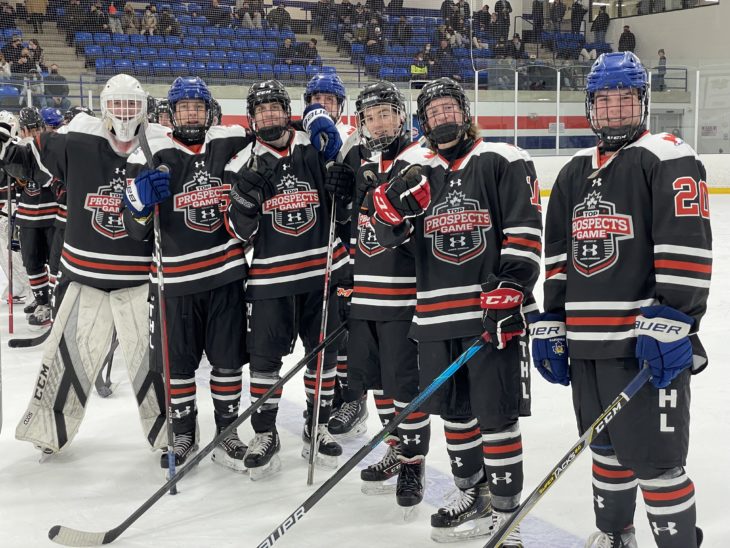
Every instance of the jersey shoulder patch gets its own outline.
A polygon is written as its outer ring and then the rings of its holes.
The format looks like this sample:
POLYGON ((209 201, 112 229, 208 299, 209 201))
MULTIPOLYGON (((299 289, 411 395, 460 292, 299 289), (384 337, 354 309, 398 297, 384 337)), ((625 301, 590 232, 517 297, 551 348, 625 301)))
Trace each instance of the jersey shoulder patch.
POLYGON ((511 163, 517 161, 531 162, 531 157, 527 151, 516 146, 506 143, 502 143, 486 142, 482 140, 473 152, 476 154, 493 153, 501 156, 511 163))
POLYGON ((243 149, 237 152, 228 162, 225 167, 225 171, 228 172, 238 173, 248 162, 251 156, 252 152, 255 142, 249 144, 243 149))
POLYGON ((246 129, 239 125, 221 126, 211 126, 206 133, 206 140, 209 141, 216 139, 227 138, 245 138, 248 136, 246 129))
POLYGON ((656 134, 648 134, 625 148, 633 147, 646 149, 654 155, 661 161, 672 160, 687 157, 697 157, 696 153, 690 145, 680 138, 670 133, 660 133, 656 134))

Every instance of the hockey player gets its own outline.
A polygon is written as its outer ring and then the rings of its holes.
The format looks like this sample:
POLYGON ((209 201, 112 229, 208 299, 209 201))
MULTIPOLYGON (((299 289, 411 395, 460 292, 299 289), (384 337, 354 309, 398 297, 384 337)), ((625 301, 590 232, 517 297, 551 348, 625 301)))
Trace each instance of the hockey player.
MULTIPOLYGON (((213 113, 211 94, 205 82, 197 77, 179 77, 173 83, 168 93, 173 129, 171 133, 159 134, 149 142, 155 165, 165 165, 170 171, 148 170, 147 160, 141 150, 131 156, 128 163, 125 220, 129 220, 131 235, 141 239, 149 238, 153 224, 151 212, 155 204, 159 204, 167 319, 167 342, 159 341, 160 326, 155 326, 153 338, 153 358, 161 369, 163 343, 169 348, 175 460, 180 466, 197 450, 196 418, 197 414, 195 374, 204 352, 212 367, 210 383, 216 429, 219 433, 238 417, 242 382, 242 368, 248 361, 245 344, 245 313, 243 281, 247 275, 242 243, 229 235, 224 225, 225 204, 229 187, 222 182, 225 165, 247 142, 246 131, 240 126, 211 126, 213 113)), ((213 452, 213 461, 238 472, 245 472, 243 461, 246 447, 234 430, 213 452)), ((161 456, 161 467, 168 468, 167 454, 161 456)), ((151 298, 155 302, 157 293, 153 289, 151 298)))
POLYGON ((68 125, 75 116, 81 113, 84 113, 90 116, 95 116, 94 111, 88 107, 80 106, 71 106, 63 115, 64 125, 68 125))
MULTIPOLYGON (((18 179, 17 183, 22 189, 18 198, 17 221, 20 231, 21 253, 33 293, 34 301, 23 310, 28 314, 28 324, 34 327, 44 327, 51 323, 50 286, 48 266, 54 231, 53 226, 57 209, 56 199, 52 187, 52 180, 40 185, 37 181, 18 179)), ((37 137, 48 128, 40 112, 33 107, 25 107, 19 112, 20 136, 25 139, 37 137)), ((51 122, 55 123, 58 119, 63 120, 58 109, 47 108, 43 109, 51 122), (56 118, 56 110, 60 116, 56 118)))
MULTIPOLYGON (((100 93, 101 120, 80 113, 71 123, 66 134, 46 133, 26 144, 11 143, 7 132, 0 127, 0 163, 16 177, 33 181, 42 186, 54 177, 66 184, 68 214, 61 269, 68 286, 44 350, 41 368, 28 409, 16 429, 16 438, 29 441, 46 453, 55 453, 65 448, 73 439, 82 421, 89 394, 111 344, 112 333, 116 329, 137 402, 145 436, 153 449, 165 446, 164 386, 160 375, 149 371, 147 282, 152 252, 150 244, 129 239, 120 210, 124 188, 127 156, 137 147, 137 135, 146 119, 146 94, 136 79, 122 73, 109 79, 100 93)), ((163 130, 151 128, 150 133, 163 130)))
POLYGON ((645 365, 651 369, 651 385, 644 386, 592 442, 594 511, 599 532, 590 537, 587 547, 637 548, 633 524, 637 486, 641 489, 656 544, 662 548, 696 548, 703 538, 696 522, 694 485, 685 471, 689 433, 690 377, 708 364, 698 337, 699 323, 706 310, 712 263, 712 245, 705 169, 690 145, 668 133, 652 135, 647 130, 649 95, 646 69, 632 52, 603 54, 593 65, 586 81, 586 115, 599 140, 598 146, 578 152, 560 172, 550 198, 546 221, 546 253, 545 312, 534 325, 533 356, 536 366, 548 381, 572 386, 573 402, 579 429, 582 433, 645 365))
MULTIPOLYGON (((274 79, 251 85, 247 98, 249 126, 256 134, 256 141, 238 153, 226 168, 226 182, 231 184, 231 203, 228 214, 230 230, 247 245, 253 247, 253 257, 249 271, 246 296, 249 316, 248 348, 251 355, 251 398, 253 402, 278 380, 283 357, 291 352, 297 335, 301 338, 307 353, 317 345, 320 327, 331 201, 324 189, 325 167, 320 154, 310 143, 307 135, 290 128, 290 98, 283 85, 274 79)), ((251 419, 255 435, 244 460, 253 480, 275 473, 280 467, 279 453, 280 445, 276 424, 279 396, 268 400, 251 419)), ((321 377, 317 463, 333 467, 343 449, 329 434, 327 427, 335 380, 336 355, 332 349, 326 349, 321 377)), ((303 434, 304 448, 301 456, 309 458, 315 372, 313 364, 305 373, 308 412, 303 434)), ((347 263, 347 253, 336 238, 332 266, 333 273, 347 263)), ((328 332, 337 321, 336 311, 328 314, 328 332)))
MULTIPOLYGON (((356 105, 359 133, 363 143, 374 154, 358 172, 357 188, 353 201, 351 259, 354 272, 354 285, 349 315, 348 364, 347 390, 343 390, 343 412, 362 399, 367 390, 373 390, 381 422, 385 425, 418 394, 418 361, 416 344, 407 337, 416 302, 416 286, 415 265, 412 252, 406 245, 390 251, 378 244, 370 219, 373 212, 372 192, 378 184, 388 180, 393 161, 410 144, 405 125, 406 113, 403 94, 390 82, 377 82, 364 88, 357 98, 356 105)), ((430 436, 430 418, 426 413, 419 411, 411 414, 388 441, 388 448, 382 460, 362 470, 363 492, 382 492, 382 482, 398 474, 396 497, 399 506, 411 507, 421 502, 423 495, 423 461, 428 452, 430 436)), ((350 410, 356 417, 357 408, 350 410)))
POLYGON ((65 122, 64 115, 59 109, 52 107, 45 107, 41 109, 40 113, 45 125, 47 130, 51 130, 54 131, 63 126, 65 122))
POLYGON ((338 75, 334 74, 317 74, 309 81, 305 89, 304 100, 306 106, 303 115, 302 123, 303 129, 310 134, 312 143, 316 149, 321 151, 328 162, 337 159, 342 160, 352 146, 353 140, 345 147, 345 142, 357 133, 352 125, 342 123, 341 117, 346 95, 345 87, 338 75), (327 117, 336 124, 336 133, 326 119, 327 117))
MULTIPOLYGON (((530 293, 539 273, 541 245, 541 215, 535 170, 527 153, 509 145, 482 142, 470 120, 468 99, 458 83, 443 77, 425 85, 419 94, 417 115, 430 149, 413 146, 400 155, 391 171, 390 182, 378 186, 373 195, 375 232, 380 245, 395 247, 409 241, 415 255, 417 295, 416 310, 409 336, 418 341, 420 388, 426 387, 483 332, 490 341, 486 351, 476 355, 424 404, 421 411, 441 415, 445 421, 446 435, 459 495, 457 500, 432 515, 432 538, 438 542, 488 534, 518 507, 523 482, 521 437, 519 428, 521 335, 526 331, 524 318, 530 293), (482 447, 483 461, 471 449, 482 447)), ((512 548, 522 546, 518 530, 501 546, 512 548)))

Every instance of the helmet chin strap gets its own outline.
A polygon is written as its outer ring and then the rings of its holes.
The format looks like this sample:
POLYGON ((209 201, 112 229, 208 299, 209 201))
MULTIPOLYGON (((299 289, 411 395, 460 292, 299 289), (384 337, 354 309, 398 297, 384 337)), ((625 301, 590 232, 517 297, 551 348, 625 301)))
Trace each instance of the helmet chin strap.
POLYGON ((428 138, 437 144, 445 144, 459 139, 464 133, 464 128, 463 124, 453 123, 444 123, 430 130, 428 138))
POLYGON ((598 145, 600 152, 615 152, 623 147, 636 141, 645 131, 645 127, 643 124, 639 126, 623 126, 616 128, 601 128, 598 133, 600 141, 598 145))

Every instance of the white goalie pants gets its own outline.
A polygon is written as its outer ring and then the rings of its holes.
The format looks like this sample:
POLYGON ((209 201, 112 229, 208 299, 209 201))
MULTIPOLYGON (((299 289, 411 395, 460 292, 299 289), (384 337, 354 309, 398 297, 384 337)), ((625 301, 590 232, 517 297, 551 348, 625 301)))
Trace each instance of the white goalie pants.
MULTIPOLYGON (((28 278, 27 274, 23 265, 21 256, 19 252, 12 252, 12 267, 13 281, 12 294, 16 297, 26 297, 31 294, 28 278)), ((8 256, 8 218, 5 216, 0 216, 0 266, 5 275, 6 279, 10 279, 9 273, 8 256)), ((8 285, 4 289, 0 298, 3 302, 7 302, 8 285)))
POLYGON ((166 447, 164 380, 161 373, 149 371, 149 351, 148 288, 146 284, 137 287, 106 291, 71 282, 64 296, 53 324, 49 338, 44 345, 41 369, 33 389, 29 406, 16 429, 16 438, 30 442, 42 449, 57 452, 65 448, 74 438, 84 416, 88 399, 111 343, 112 335, 115 328, 137 402, 144 435, 153 449, 166 447))

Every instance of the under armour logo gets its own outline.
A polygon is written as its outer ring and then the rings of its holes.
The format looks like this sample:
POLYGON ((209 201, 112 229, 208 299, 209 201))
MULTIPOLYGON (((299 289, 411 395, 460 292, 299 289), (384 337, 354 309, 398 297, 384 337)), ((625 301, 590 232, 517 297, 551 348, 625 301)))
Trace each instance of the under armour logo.
POLYGON ((120 174, 125 175, 126 173, 126 169, 122 168, 115 168, 115 174, 120 174))
POLYGON ((174 410, 175 417, 179 419, 184 417, 190 414, 191 410, 191 406, 187 405, 182 412, 179 408, 174 410))
POLYGON ((123 221, 121 217, 114 217, 110 216, 107 220, 108 224, 111 225, 123 226, 123 221))
POLYGON ((205 166, 205 162, 203 161, 195 161, 195 168, 201 168, 205 166))
POLYGON ((376 242, 377 240, 375 233, 371 231, 369 231, 366 237, 368 242, 376 242))
POLYGON ((454 465, 458 468, 462 467, 463 466, 462 459, 461 457, 456 457, 452 459, 451 460, 452 465, 454 465))
POLYGON ((283 164, 282 165, 282 169, 283 171, 287 171, 289 166, 287 166, 289 165, 285 163, 283 164))
POLYGON ((504 476, 499 476, 495 473, 491 473, 492 483, 496 485, 497 485, 499 481, 503 481, 507 484, 509 484, 513 481, 511 479, 512 473, 508 472, 506 472, 504 476))
POLYGON ((603 504, 604 498, 599 495, 594 496, 594 500, 598 509, 604 509, 605 505, 603 504))
POLYGON ((466 244, 466 236, 451 236, 449 245, 450 247, 465 246, 466 244))
POLYGON ((655 535, 659 536, 658 535, 664 532, 668 532, 670 536, 678 533, 676 526, 676 522, 668 522, 666 527, 662 527, 658 526, 657 522, 651 522, 653 530, 655 535))
POLYGON ((458 180, 451 181, 449 184, 449 185, 452 189, 454 186, 458 186, 460 187, 462 183, 461 184, 461 179, 456 179, 458 180))
POLYGON ((203 220, 207 219, 207 218, 215 216, 215 211, 211 209, 201 210, 201 216, 203 220))
POLYGON ((417 444, 421 442, 420 438, 421 438, 420 434, 416 434, 415 436, 410 438, 406 435, 403 435, 402 438, 403 443, 407 445, 408 444, 412 442, 417 444))
POLYGON ((302 213, 300 212, 292 212, 287 214, 287 217, 289 222, 300 221, 302 220, 302 213))
POLYGON ((328 399, 322 399, 320 402, 320 407, 327 407, 332 405, 332 400, 328 399))
POLYGON ((594 257, 598 255, 597 248, 597 244, 583 244, 583 248, 582 255, 585 256, 589 255, 589 254, 594 257))
POLYGON ((228 407, 228 412, 231 414, 236 413, 238 410, 238 405, 229 404, 228 407))
POLYGON ((592 187, 600 187, 602 184, 602 178, 599 177, 599 178, 594 179, 592 182, 592 187))

